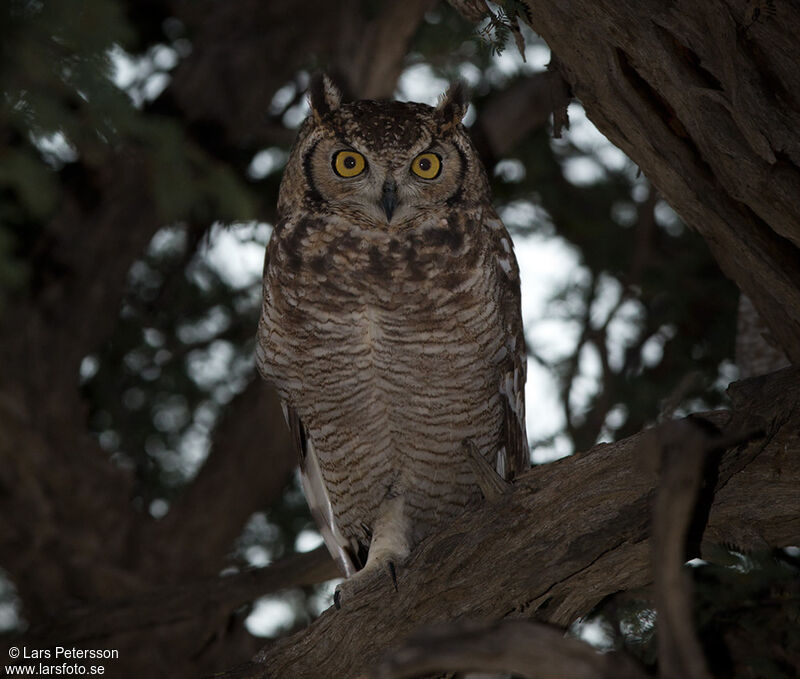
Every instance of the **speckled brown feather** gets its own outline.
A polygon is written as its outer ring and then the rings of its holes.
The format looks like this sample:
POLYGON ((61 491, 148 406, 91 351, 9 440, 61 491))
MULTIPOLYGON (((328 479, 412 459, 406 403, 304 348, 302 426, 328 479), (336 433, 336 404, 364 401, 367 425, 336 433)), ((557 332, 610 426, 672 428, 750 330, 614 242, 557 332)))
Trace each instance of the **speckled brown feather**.
POLYGON ((463 115, 464 107, 446 101, 439 108, 394 102, 359 102, 340 106, 334 97, 304 124, 287 166, 278 203, 282 217, 272 236, 265 265, 263 309, 258 334, 257 362, 261 371, 283 398, 303 456, 304 485, 316 520, 327 525, 326 542, 348 575, 363 564, 362 554, 370 547, 370 561, 385 542, 387 553, 402 557, 415 543, 480 499, 480 491, 460 445, 466 437, 508 479, 530 464, 524 425, 525 354, 519 303, 519 277, 509 235, 490 206, 486 178, 461 124, 442 116, 463 115), (328 176, 329 154, 338 147, 354 148, 366 156, 369 168, 359 185, 328 176), (404 177, 411 158, 427 148, 437 148, 450 173, 435 184, 404 177), (401 209, 395 220, 381 219, 375 192, 385 176, 397 178, 401 209))

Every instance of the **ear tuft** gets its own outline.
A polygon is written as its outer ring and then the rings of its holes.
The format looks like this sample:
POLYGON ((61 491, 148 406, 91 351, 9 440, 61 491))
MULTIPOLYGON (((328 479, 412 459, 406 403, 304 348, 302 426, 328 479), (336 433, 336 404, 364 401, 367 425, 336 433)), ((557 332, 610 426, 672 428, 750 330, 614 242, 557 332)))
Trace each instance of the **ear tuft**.
POLYGON ((469 94, 466 86, 462 80, 456 80, 441 97, 436 109, 437 114, 444 125, 455 125, 461 122, 467 111, 469 104, 469 94))
POLYGON ((316 120, 319 121, 329 113, 336 110, 340 107, 342 95, 340 91, 326 73, 317 73, 312 78, 309 88, 309 101, 311 110, 316 120))

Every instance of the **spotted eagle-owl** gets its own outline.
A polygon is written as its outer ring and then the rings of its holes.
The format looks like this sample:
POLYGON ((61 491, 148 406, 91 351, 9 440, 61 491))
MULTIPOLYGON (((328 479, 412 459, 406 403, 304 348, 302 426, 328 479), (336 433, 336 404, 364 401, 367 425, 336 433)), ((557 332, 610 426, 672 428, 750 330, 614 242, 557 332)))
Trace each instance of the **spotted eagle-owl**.
POLYGON ((507 480, 530 465, 524 415, 525 350, 521 319, 518 269, 509 235, 491 205, 487 177, 461 121, 468 105, 461 84, 452 85, 436 108, 424 104, 366 100, 346 103, 328 78, 316 78, 310 92, 311 110, 290 153, 279 193, 279 218, 267 250, 256 361, 263 376, 277 389, 300 452, 302 485, 313 515, 332 554, 347 577, 381 567, 395 577, 395 568, 417 542, 482 498, 476 475, 464 451, 465 440, 507 480))

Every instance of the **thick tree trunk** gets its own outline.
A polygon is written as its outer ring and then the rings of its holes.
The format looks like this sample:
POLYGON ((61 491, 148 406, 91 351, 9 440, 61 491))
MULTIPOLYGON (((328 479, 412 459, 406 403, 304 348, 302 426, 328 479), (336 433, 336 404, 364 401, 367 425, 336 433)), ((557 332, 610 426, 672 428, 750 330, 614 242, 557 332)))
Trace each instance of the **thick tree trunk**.
MULTIPOLYGON (((800 362, 800 107, 800 40, 800 8, 796 3, 747 0, 672 1, 574 0, 566 3, 525 0, 529 11, 526 21, 545 39, 556 56, 562 73, 594 124, 638 165, 685 222, 702 234, 722 269, 748 295, 792 363, 800 362)), ((476 17, 476 0, 450 0, 468 19, 476 17)))

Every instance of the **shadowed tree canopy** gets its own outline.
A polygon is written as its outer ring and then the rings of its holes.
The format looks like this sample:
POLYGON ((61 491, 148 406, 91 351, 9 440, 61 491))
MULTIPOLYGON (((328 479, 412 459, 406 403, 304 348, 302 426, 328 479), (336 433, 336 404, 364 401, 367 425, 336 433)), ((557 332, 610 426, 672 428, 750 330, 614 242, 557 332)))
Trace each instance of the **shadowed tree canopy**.
POLYGON ((441 671, 507 671, 523 677, 792 677, 799 669, 800 529, 800 202, 800 8, 794 3, 748 0, 539 3, 532 0, 403 0, 345 2, 269 0, 82 0, 76 4, 10 0, 0 7, 0 647, 68 647, 117 649, 120 658, 105 665, 107 676, 147 677, 418 677, 441 671), (295 477, 296 458, 276 398, 254 374, 253 340, 260 301, 259 264, 274 221, 282 167, 302 116, 310 73, 328 71, 350 98, 432 98, 458 77, 473 91, 466 123, 489 174, 495 201, 520 253, 562 253, 539 308, 526 313, 530 380, 543 387, 531 403, 534 467, 512 485, 421 544, 399 574, 398 591, 380 577, 345 611, 328 610, 335 565, 321 546, 295 477), (734 383, 738 375, 759 373, 734 362, 740 293, 749 300, 756 344, 791 367, 734 383), (259 610, 276 610, 266 632, 254 621, 259 610))

